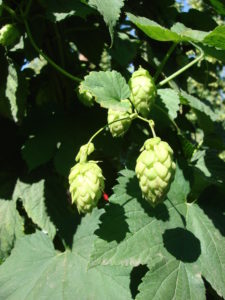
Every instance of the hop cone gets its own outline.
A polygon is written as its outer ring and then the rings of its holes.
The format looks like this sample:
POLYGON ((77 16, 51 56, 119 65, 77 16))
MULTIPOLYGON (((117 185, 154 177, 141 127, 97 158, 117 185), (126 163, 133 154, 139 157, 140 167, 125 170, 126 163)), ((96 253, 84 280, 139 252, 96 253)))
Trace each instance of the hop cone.
POLYGON ((17 29, 14 25, 10 24, 5 24, 0 30, 0 44, 4 46, 10 46, 14 44, 18 39, 19 35, 19 33, 17 29))
POLYGON ((153 80, 148 71, 142 68, 142 67, 138 67, 140 68, 132 74, 132 76, 129 81, 129 85, 131 90, 131 100, 138 113, 145 117, 148 117, 151 107, 154 102, 156 95, 156 88, 153 80))
POLYGON ((115 121, 124 118, 129 117, 129 116, 132 112, 132 108, 130 103, 129 100, 122 100, 121 102, 128 102, 130 107, 128 111, 121 111, 110 109, 108 111, 108 123, 115 122, 108 126, 113 137, 120 137, 124 135, 128 130, 131 124, 131 119, 129 118, 116 122, 113 121, 115 121))
POLYGON ((104 186, 104 179, 101 168, 97 164, 96 162, 92 161, 88 161, 86 162, 82 162, 78 163, 71 169, 69 177, 70 191, 72 199, 72 203, 75 203, 78 209, 78 211, 84 213, 91 212, 94 207, 96 207, 98 202, 101 197, 104 186))
POLYGON ((91 93, 84 89, 82 83, 81 83, 78 88, 78 93, 77 91, 78 98, 82 104, 83 104, 88 107, 89 107, 93 106, 94 102, 94 98, 91 93))
POLYGON ((176 165, 173 161, 173 151, 169 145, 158 137, 157 137, 146 140, 141 150, 143 150, 137 160, 136 167, 136 173, 139 180, 139 183, 143 196, 153 207, 164 200, 174 176, 175 172, 176 165))

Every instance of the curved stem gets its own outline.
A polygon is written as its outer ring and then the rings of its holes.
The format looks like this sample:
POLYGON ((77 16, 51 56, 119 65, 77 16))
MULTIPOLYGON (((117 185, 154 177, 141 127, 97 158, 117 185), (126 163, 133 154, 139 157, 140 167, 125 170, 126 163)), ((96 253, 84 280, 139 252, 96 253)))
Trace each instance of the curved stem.
POLYGON ((26 6, 26 8, 24 14, 25 18, 29 13, 32 2, 32 0, 28 0, 28 2, 26 6))
POLYGON ((20 22, 21 22, 21 21, 14 10, 4 3, 1 4, 1 5, 3 9, 4 9, 14 18, 20 22))
POLYGON ((160 87, 164 85, 168 82, 176 77, 188 69, 202 59, 204 55, 204 53, 201 48, 196 45, 192 43, 200 52, 200 55, 197 57, 192 61, 185 66, 174 73, 165 79, 158 83, 157 87, 160 87))
POLYGON ((137 117, 137 118, 149 124, 149 120, 140 116, 139 114, 137 117))
POLYGON ((149 120, 149 125, 150 127, 154 138, 157 137, 155 132, 154 127, 155 124, 153 120, 149 120))
POLYGON ((171 46, 163 59, 158 68, 155 75, 154 76, 154 81, 156 82, 157 79, 165 65, 170 56, 174 50, 177 44, 175 41, 171 46))
POLYGON ((59 66, 50 58, 38 47, 33 38, 27 21, 28 20, 24 19, 24 24, 27 32, 28 38, 29 38, 31 43, 34 48, 42 57, 46 59, 46 61, 50 64, 58 71, 67 77, 73 80, 73 81, 80 82, 83 80, 71 74, 59 66))
POLYGON ((111 122, 102 127, 92 135, 88 142, 88 144, 90 144, 96 136, 102 132, 104 130, 110 125, 117 122, 129 119, 131 119, 131 120, 137 117, 136 114, 132 114, 127 117, 122 118, 111 122))
POLYGON ((149 120, 140 116, 139 114, 137 117, 137 118, 147 123, 148 123, 148 124, 150 127, 153 137, 156 137, 156 134, 154 128, 154 121, 153 120, 149 120))

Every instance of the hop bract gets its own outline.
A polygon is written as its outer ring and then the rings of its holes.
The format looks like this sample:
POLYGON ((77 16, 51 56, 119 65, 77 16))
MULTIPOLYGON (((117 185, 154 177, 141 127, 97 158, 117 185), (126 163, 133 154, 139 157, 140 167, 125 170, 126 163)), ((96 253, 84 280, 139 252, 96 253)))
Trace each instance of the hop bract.
POLYGON ((6 47, 9 46, 13 45, 18 40, 19 36, 19 32, 15 26, 11 24, 5 24, 0 30, 0 44, 6 47))
POLYGON ((142 148, 142 152, 138 158, 137 161, 135 170, 138 178, 143 197, 154 207, 159 203, 163 201, 169 189, 171 183, 173 179, 175 172, 176 165, 173 161, 173 151, 169 145, 169 144, 163 141, 158 137, 147 139, 142 148))
POLYGON ((97 164, 95 161, 88 161, 86 162, 82 162, 78 163, 71 169, 69 177, 70 191, 72 199, 72 203, 75 203, 78 209, 78 211, 84 213, 91 212, 94 207, 96 207, 99 200, 101 198, 102 192, 104 189, 104 179, 101 168, 97 164))
POLYGON ((154 102, 156 95, 156 88, 153 80, 148 71, 142 68, 142 67, 138 67, 140 68, 132 74, 132 76, 129 81, 129 85, 131 90, 131 96, 130 98, 132 102, 138 113, 145 117, 148 117, 151 108, 154 102))
POLYGON ((90 107, 94 105, 94 98, 92 94, 88 91, 84 89, 82 83, 81 83, 78 88, 77 94, 80 101, 82 103, 86 106, 90 107))
POLYGON ((110 109, 108 111, 108 123, 115 122, 108 126, 113 137, 122 137, 128 130, 131 124, 131 120, 128 116, 132 113, 132 109, 131 104, 126 98, 126 100, 122 100, 121 102, 128 103, 130 108, 126 111, 122 111, 110 109), (128 119, 121 120, 119 119, 124 119, 122 118, 126 118, 128 119), (120 120, 121 121, 116 121, 119 120, 120 120))

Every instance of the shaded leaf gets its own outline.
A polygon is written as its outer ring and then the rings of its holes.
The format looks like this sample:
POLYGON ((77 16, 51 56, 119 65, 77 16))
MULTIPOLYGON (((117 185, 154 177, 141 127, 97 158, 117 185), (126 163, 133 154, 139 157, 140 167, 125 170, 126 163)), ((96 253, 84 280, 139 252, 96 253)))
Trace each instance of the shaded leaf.
POLYGON ((119 32, 117 36, 115 36, 115 39, 113 47, 110 50, 109 48, 109 53, 111 54, 113 59, 122 66, 126 66, 133 60, 136 55, 138 46, 138 40, 131 39, 127 34, 119 32))
POLYGON ((76 1, 70 0, 65 2, 61 0, 53 1, 55 0, 49 0, 45 1, 41 0, 42 5, 46 8, 46 16, 51 20, 57 22, 61 21, 71 16, 78 16, 84 18, 89 14, 93 12, 93 11, 90 7, 79 1, 74 0, 76 1))
POLYGON ((210 182, 222 184, 225 180, 225 172, 224 174, 225 166, 225 162, 221 159, 219 157, 218 153, 212 149, 211 150, 207 150, 197 151, 193 156, 191 161, 195 163, 195 167, 203 173, 204 175, 210 182))

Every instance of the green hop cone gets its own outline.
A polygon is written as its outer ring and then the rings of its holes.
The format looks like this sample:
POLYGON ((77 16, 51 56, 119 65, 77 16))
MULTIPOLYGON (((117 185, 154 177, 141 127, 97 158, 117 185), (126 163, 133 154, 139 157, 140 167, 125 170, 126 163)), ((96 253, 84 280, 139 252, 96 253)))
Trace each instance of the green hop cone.
POLYGON ((148 117, 151 108, 154 102, 156 95, 156 88, 153 79, 150 75, 149 72, 141 67, 139 67, 139 69, 132 74, 132 76, 129 81, 129 84, 131 92, 131 96, 130 98, 134 106, 138 113, 139 113, 144 117, 148 117))
POLYGON ((137 160, 136 167, 135 171, 138 178, 143 197, 154 207, 159 203, 163 201, 170 187, 170 185, 174 177, 176 165, 173 161, 173 151, 169 145, 169 144, 163 141, 159 137, 155 137, 145 141, 144 145, 141 150, 142 152, 139 156, 137 160))
POLYGON ((110 109, 108 111, 108 124, 114 122, 109 126, 110 131, 113 137, 122 137, 128 130, 130 126, 132 121, 131 118, 128 118, 129 117, 132 112, 132 107, 130 101, 126 99, 127 100, 123 100, 120 102, 128 103, 129 105, 129 109, 126 111, 122 111, 110 109), (122 118, 127 118, 127 119, 122 120, 118 121, 120 119, 124 119, 122 118))
POLYGON ((96 207, 99 200, 101 198, 102 192, 104 189, 104 179, 101 168, 97 164, 95 161, 87 161, 78 163, 71 169, 69 177, 70 191, 72 199, 72 203, 76 204, 78 211, 84 213, 91 212, 94 207, 96 207))
POLYGON ((84 106, 90 107, 94 105, 94 98, 92 94, 88 91, 84 89, 82 83, 81 83, 78 88, 77 92, 78 98, 82 104, 86 105, 84 106))
POLYGON ((19 32, 15 26, 11 24, 5 24, 0 30, 0 44, 6 47, 11 46, 16 43, 19 37, 19 32))

